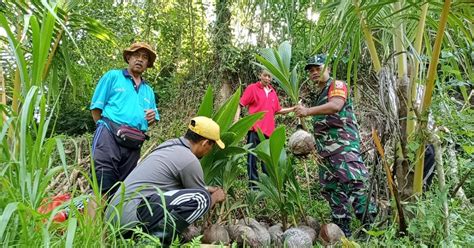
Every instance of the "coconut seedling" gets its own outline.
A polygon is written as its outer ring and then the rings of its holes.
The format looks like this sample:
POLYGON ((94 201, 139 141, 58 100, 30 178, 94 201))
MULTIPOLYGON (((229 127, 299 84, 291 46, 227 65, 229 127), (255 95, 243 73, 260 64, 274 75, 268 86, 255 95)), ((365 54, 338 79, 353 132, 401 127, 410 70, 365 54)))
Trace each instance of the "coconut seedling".
POLYGON ((277 209, 279 210, 281 221, 285 230, 288 226, 288 218, 296 213, 297 205, 297 199, 293 198, 300 193, 296 177, 292 157, 288 157, 284 146, 286 138, 284 126, 279 126, 274 132, 269 139, 263 141, 258 145, 254 151, 258 158, 264 162, 267 169, 268 175, 263 174, 261 177, 259 182, 255 182, 258 186, 262 194, 272 202, 277 205, 277 209), (292 192, 296 190, 298 192, 292 192))
MULTIPOLYGON (((259 63, 255 63, 263 69, 268 71, 279 85, 287 94, 294 105, 301 103, 300 92, 302 84, 298 75, 298 67, 297 63, 292 69, 291 66, 292 48, 290 43, 285 41, 279 45, 278 49, 272 48, 265 48, 260 51, 260 55, 256 55, 256 58, 259 63)), ((315 141, 313 135, 306 131, 303 120, 299 118, 296 132, 295 132, 290 136, 288 144, 289 150, 295 155, 304 157, 309 154, 314 153, 315 149, 315 141)), ((307 183, 310 185, 307 163, 303 160, 307 183)), ((299 183, 294 186, 299 188, 299 183)))
MULTIPOLYGON (((239 141, 243 139, 249 129, 259 120, 263 117, 264 113, 256 113, 245 117, 234 123, 234 117, 237 111, 241 92, 240 88, 221 106, 214 111, 213 89, 209 86, 203 99, 199 109, 196 115, 210 117, 219 124, 221 133, 221 139, 226 145, 224 149, 214 148, 211 152, 201 159, 201 164, 204 172, 205 180, 208 185, 219 185, 227 193, 237 180, 239 172, 237 167, 241 158, 247 154, 248 150, 248 146, 239 146, 239 141)), ((203 240, 207 243, 212 243, 221 241, 225 243, 229 241, 227 231, 222 225, 225 221, 226 217, 234 210, 244 206, 239 203, 230 204, 227 198, 219 207, 214 209, 208 217, 206 223, 203 240), (211 219, 216 219, 216 224, 210 225, 211 219)))
MULTIPOLYGON (((265 48, 260 51, 260 55, 256 55, 256 58, 259 63, 255 63, 263 69, 269 72, 278 84, 286 93, 289 97, 293 105, 300 104, 300 93, 301 85, 297 70, 299 69, 297 64, 291 69, 291 64, 292 50, 291 45, 287 40, 279 45, 278 49, 270 48, 265 48)), ((314 144, 315 144, 313 136, 305 130, 303 121, 299 118, 298 123, 297 130, 290 138, 289 148, 293 154, 303 156, 311 153, 314 149, 314 144)))
POLYGON ((225 188, 229 189, 237 175, 226 173, 226 162, 229 161, 232 156, 242 154, 246 154, 247 149, 238 145, 238 142, 244 138, 248 130, 259 120, 263 117, 264 113, 256 113, 245 117, 233 123, 235 114, 237 110, 241 93, 240 87, 220 108, 214 111, 214 104, 213 91, 211 86, 209 86, 199 108, 197 115, 211 118, 219 124, 221 133, 221 138, 226 146, 224 149, 214 149, 208 154, 201 159, 201 164, 203 168, 206 183, 211 184, 218 184, 225 188))

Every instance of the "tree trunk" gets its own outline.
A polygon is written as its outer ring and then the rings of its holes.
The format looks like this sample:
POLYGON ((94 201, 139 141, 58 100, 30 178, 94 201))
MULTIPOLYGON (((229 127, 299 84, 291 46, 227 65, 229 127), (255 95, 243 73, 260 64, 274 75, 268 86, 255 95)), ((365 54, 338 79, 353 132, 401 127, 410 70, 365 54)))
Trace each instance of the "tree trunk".
POLYGON ((232 89, 231 72, 227 67, 226 54, 228 53, 227 49, 232 45, 231 41, 232 35, 231 28, 230 30, 231 13, 229 9, 230 1, 226 0, 216 0, 216 23, 213 43, 215 48, 215 61, 218 69, 217 72, 217 79, 221 84, 220 92, 219 97, 217 101, 219 105, 222 105, 226 99, 230 97, 232 93, 232 89))
MULTIPOLYGON (((406 128, 407 122, 406 118, 408 112, 407 108, 408 88, 407 67, 407 58, 405 45, 402 38, 405 37, 405 30, 402 20, 394 22, 393 33, 393 40, 395 51, 397 55, 395 56, 397 72, 396 90, 398 107, 398 128, 397 128, 399 135, 398 141, 396 145, 397 149, 397 159, 399 171, 401 171, 401 179, 404 180, 410 177, 409 172, 407 156, 407 135, 406 128)), ((402 197, 405 199, 410 192, 411 184, 410 186, 411 179, 403 183, 402 197)), ((399 13, 401 9, 401 2, 396 2, 392 4, 394 13, 399 13)))
POLYGON ((5 84, 4 80, 2 67, 0 67, 0 93, 1 95, 0 100, 1 98, 1 103, 4 105, 6 105, 6 91, 5 84))
MULTIPOLYGON (((460 181, 459 179, 458 162, 456 156, 455 143, 450 140, 448 144, 446 146, 446 151, 448 158, 449 170, 449 174, 452 181, 452 185, 459 185, 460 181)), ((464 191, 462 187, 460 187, 457 191, 455 195, 462 201, 464 205, 470 205, 469 199, 466 196, 464 191)))
POLYGON ((232 94, 232 86, 230 82, 224 79, 225 80, 221 82, 221 87, 219 93, 219 105, 222 105, 232 94))
POLYGON ((398 159, 395 173, 396 173, 396 180, 400 190, 401 198, 403 200, 407 200, 412 194, 412 192, 413 172, 410 172, 409 167, 408 161, 406 160, 398 159))
MULTIPOLYGON (((427 122, 429 109, 432 101, 432 97, 435 85, 435 79, 437 76, 437 68, 441 51, 441 47, 445 29, 447 22, 451 4, 451 0, 445 0, 439 22, 438 29, 434 44, 430 62, 427 75, 426 86, 424 94, 422 103, 421 112, 423 118, 420 123, 420 127, 417 133, 422 134, 427 131, 427 122)), ((418 195, 422 195, 422 183, 424 163, 424 155, 426 139, 425 137, 422 137, 421 144, 417 152, 417 162, 415 165, 415 170, 413 188, 414 193, 418 195)))
POLYGON ((402 199, 406 199, 412 195, 412 188, 413 176, 409 169, 409 164, 407 156, 407 129, 406 131, 407 122, 406 118, 408 113, 408 109, 406 98, 407 100, 408 82, 408 78, 405 76, 399 77, 397 81, 398 115, 399 133, 399 137, 397 147, 397 162, 399 166, 397 166, 397 179, 402 179, 396 181, 403 181, 403 186, 401 189, 402 199))
POLYGON ((449 210, 448 203, 448 194, 446 186, 446 182, 444 169, 442 156, 444 153, 439 136, 435 133, 431 133, 430 140, 434 146, 435 158, 436 169, 438 177, 439 187, 440 192, 442 196, 442 201, 444 220, 444 230, 445 238, 449 238, 450 234, 449 210))

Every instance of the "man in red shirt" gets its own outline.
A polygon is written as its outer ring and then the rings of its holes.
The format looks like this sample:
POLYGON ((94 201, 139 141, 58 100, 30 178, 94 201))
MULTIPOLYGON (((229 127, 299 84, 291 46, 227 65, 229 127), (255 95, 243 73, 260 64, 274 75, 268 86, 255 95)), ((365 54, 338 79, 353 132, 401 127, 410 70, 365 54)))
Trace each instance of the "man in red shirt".
MULTIPOLYGON (((275 128, 275 114, 286 114, 293 111, 294 107, 288 108, 282 108, 280 105, 277 94, 271 85, 272 77, 270 73, 265 70, 261 70, 259 74, 259 81, 249 85, 245 90, 240 100, 240 107, 248 107, 250 115, 259 112, 265 112, 263 119, 259 120, 249 131, 247 135, 247 143, 253 143, 252 148, 256 147, 260 142, 257 132, 260 129, 267 139, 272 134, 275 128)), ((248 167, 247 165, 249 180, 249 187, 254 190, 256 189, 256 185, 250 181, 258 181, 258 174, 256 157, 249 153, 248 156, 248 167)), ((264 164, 262 164, 262 170, 266 175, 267 172, 264 164)), ((240 108, 239 108, 237 117, 240 115, 240 108)))

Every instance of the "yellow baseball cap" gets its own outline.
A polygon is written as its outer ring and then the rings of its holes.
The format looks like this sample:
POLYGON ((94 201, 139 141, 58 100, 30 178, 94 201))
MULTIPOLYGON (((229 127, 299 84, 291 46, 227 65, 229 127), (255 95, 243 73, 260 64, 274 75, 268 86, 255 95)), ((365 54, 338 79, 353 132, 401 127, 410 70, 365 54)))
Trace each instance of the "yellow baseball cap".
POLYGON ((221 141, 220 136, 220 128, 218 124, 213 120, 207 117, 201 116, 200 116, 192 118, 188 127, 189 129, 195 133, 205 138, 215 141, 218 146, 222 149, 226 148, 225 147, 225 144, 221 141))

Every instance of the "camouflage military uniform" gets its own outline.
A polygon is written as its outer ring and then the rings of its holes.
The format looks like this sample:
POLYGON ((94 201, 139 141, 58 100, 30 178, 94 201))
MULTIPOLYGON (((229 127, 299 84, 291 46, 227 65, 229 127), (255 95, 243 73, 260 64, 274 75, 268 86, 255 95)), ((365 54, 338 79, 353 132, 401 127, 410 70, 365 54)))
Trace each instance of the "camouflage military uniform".
MULTIPOLYGON (((352 204, 356 216, 360 217, 364 213, 367 200, 366 188, 366 184, 368 177, 368 172, 362 160, 360 153, 360 140, 356 118, 353 109, 351 100, 348 95, 344 105, 338 113, 330 115, 313 115, 314 129, 314 134, 319 155, 323 158, 323 164, 319 169, 319 178, 322 189, 322 194, 331 206, 333 219, 351 219, 350 209, 352 204)), ((331 84, 336 83, 331 77, 322 90, 312 98, 312 106, 317 106, 322 105, 328 102, 328 95, 331 84)), ((372 204, 368 207, 370 212, 375 212, 375 208, 372 204)), ((337 84, 343 84, 339 80, 337 84)))

